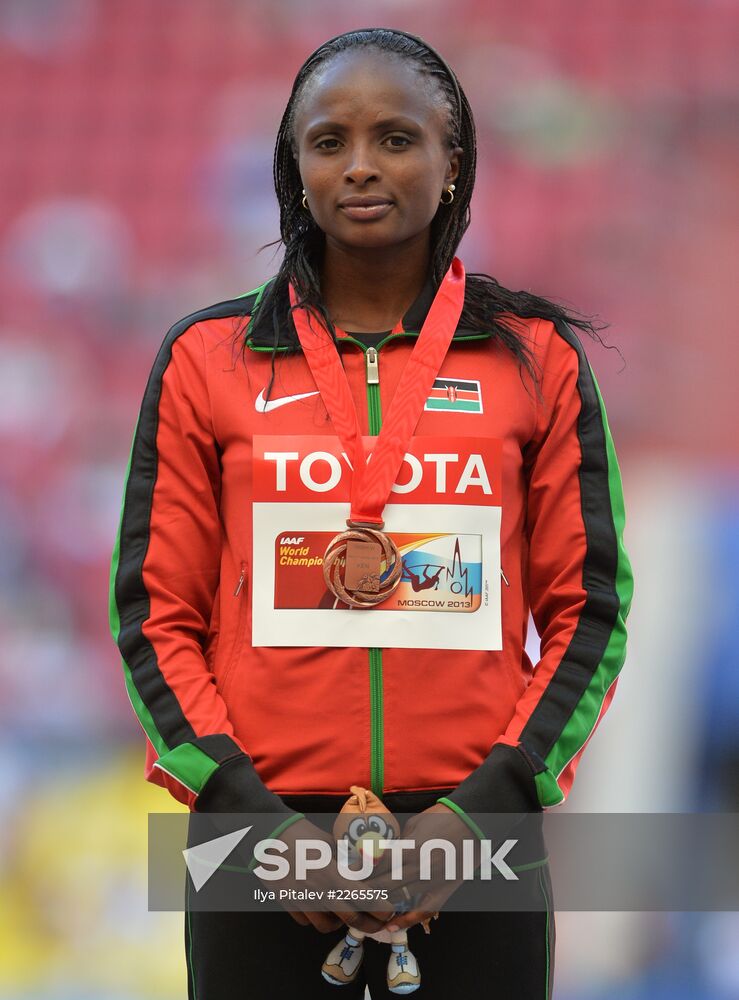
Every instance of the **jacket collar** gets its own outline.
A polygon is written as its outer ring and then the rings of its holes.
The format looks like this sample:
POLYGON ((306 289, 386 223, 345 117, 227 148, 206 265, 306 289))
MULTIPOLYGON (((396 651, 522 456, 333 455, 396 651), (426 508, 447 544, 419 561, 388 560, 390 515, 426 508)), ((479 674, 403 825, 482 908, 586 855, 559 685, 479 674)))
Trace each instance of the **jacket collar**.
MULTIPOLYGON (((436 286, 429 275, 422 290, 401 319, 388 336, 402 335, 417 336, 429 312, 436 293, 436 286)), ((246 346, 256 350, 273 349, 274 341, 271 330, 265 331, 264 326, 258 327, 252 332, 250 320, 246 346)), ((454 334, 454 340, 473 339, 484 339, 488 335, 458 324, 454 334)), ((276 349, 286 349, 290 346, 282 331, 276 349)), ((273 279, 271 279, 258 291, 263 294, 273 279)), ((254 301, 252 308, 257 306, 261 294, 254 301)), ((348 335, 344 333, 339 335, 340 340, 348 335)))
POLYGON ((396 328, 393 332, 418 332, 423 325, 433 302, 436 292, 436 288, 429 275, 421 291, 409 308, 396 328))

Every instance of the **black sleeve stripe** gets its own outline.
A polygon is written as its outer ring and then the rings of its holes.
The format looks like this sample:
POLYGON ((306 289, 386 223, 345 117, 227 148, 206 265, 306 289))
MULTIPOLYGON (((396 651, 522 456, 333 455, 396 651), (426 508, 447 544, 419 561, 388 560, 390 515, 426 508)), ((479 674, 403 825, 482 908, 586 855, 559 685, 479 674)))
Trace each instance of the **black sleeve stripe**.
POLYGON ((557 333, 577 352, 579 363, 577 386, 582 402, 577 428, 582 457, 579 475, 583 519, 586 536, 586 552, 583 564, 583 587, 587 595, 580 619, 563 658, 521 733, 521 742, 544 760, 556 744, 592 679, 600 667, 620 610, 620 599, 616 589, 618 558, 618 542, 612 509, 605 433, 599 401, 587 357, 580 341, 566 323, 557 321, 555 325, 557 333))
POLYGON ((143 632, 143 625, 150 615, 150 598, 143 581, 143 568, 149 544, 153 495, 158 473, 158 456, 156 448, 162 380, 171 359, 173 345, 182 334, 197 322, 249 314, 255 296, 249 296, 220 303, 187 316, 170 329, 157 355, 144 394, 132 448, 130 468, 125 488, 119 540, 119 561, 115 575, 114 590, 120 621, 118 644, 122 655, 129 667, 132 681, 158 732, 167 749, 195 740, 195 732, 160 669, 156 652, 143 632))

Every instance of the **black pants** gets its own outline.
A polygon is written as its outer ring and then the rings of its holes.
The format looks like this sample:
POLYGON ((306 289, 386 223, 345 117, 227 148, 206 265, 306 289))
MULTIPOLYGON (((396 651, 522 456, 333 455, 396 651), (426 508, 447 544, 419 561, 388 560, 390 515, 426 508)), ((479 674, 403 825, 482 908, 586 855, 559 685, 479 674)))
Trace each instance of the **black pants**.
MULTIPOLYGON (((299 926, 287 912, 215 912, 186 912, 185 929, 189 1000, 323 1000, 361 999, 368 984, 372 1000, 391 997, 384 976, 391 947, 367 939, 360 974, 353 984, 339 987, 329 984, 321 977, 321 966, 331 947, 343 936, 344 930, 323 935, 311 926, 299 926)), ((419 962, 422 978, 418 1000, 455 1000, 459 997, 495 1000, 548 1000, 552 995, 555 930, 548 870, 547 865, 532 871, 550 902, 548 912, 487 913, 443 912, 431 925, 431 933, 427 936, 419 925, 408 930, 409 946, 419 962)))
MULTIPOLYGON (((352 985, 334 986, 321 977, 321 966, 328 953, 347 928, 324 935, 311 926, 301 926, 286 912, 205 912, 187 907, 185 915, 185 942, 189 1000, 338 1000, 363 997, 368 984, 372 1000, 393 997, 386 987, 386 969, 391 946, 366 939, 360 975, 352 985)), ((548 864, 520 873, 532 895, 541 901, 542 910, 514 912, 442 912, 427 935, 419 925, 408 929, 409 947, 418 960, 422 978, 418 1000, 453 1000, 463 997, 473 1000, 549 1000, 552 995, 555 935, 554 914, 548 864)), ((401 805, 409 811, 427 807, 425 802, 401 805)), ((296 809, 311 804, 297 800, 289 803, 296 809)), ((387 803, 395 812, 403 811, 397 803, 387 803)), ((193 892, 188 876, 187 897, 193 892)), ((254 886, 263 886, 253 875, 254 886)))

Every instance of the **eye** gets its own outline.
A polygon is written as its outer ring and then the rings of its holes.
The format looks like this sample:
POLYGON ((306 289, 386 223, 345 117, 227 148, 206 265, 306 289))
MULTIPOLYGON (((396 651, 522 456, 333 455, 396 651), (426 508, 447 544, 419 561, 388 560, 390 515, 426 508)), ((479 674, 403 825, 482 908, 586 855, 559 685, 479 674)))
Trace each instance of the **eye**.
POLYGON ((387 137, 386 141, 391 148, 398 149, 404 148, 406 146, 411 144, 411 140, 407 136, 395 134, 387 137))
POLYGON ((367 832, 367 828, 365 821, 361 818, 357 818, 350 823, 348 830, 350 840, 354 843, 367 832))
POLYGON ((330 150, 337 149, 339 145, 339 141, 337 139, 329 137, 321 140, 316 143, 316 148, 330 150), (329 144, 335 144, 333 145, 327 145, 329 144))
POLYGON ((368 822, 368 824, 371 831, 382 834, 385 833, 387 827, 384 819, 378 816, 370 816, 368 822))

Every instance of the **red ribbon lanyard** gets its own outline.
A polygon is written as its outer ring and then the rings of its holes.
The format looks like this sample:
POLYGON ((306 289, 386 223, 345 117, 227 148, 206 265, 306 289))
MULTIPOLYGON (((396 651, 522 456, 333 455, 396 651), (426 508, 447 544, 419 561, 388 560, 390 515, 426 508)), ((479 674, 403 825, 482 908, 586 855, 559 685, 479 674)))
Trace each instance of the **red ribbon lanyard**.
MULTIPOLYGON (((303 351, 332 423, 353 468, 350 520, 352 524, 383 525, 382 514, 430 391, 441 367, 462 312, 465 286, 465 272, 461 261, 455 257, 437 292, 400 380, 369 461, 365 451, 356 410, 347 379, 335 344, 324 324, 304 308, 293 308, 292 314, 303 351)), ((290 300, 293 307, 299 302, 291 284, 290 300)))

